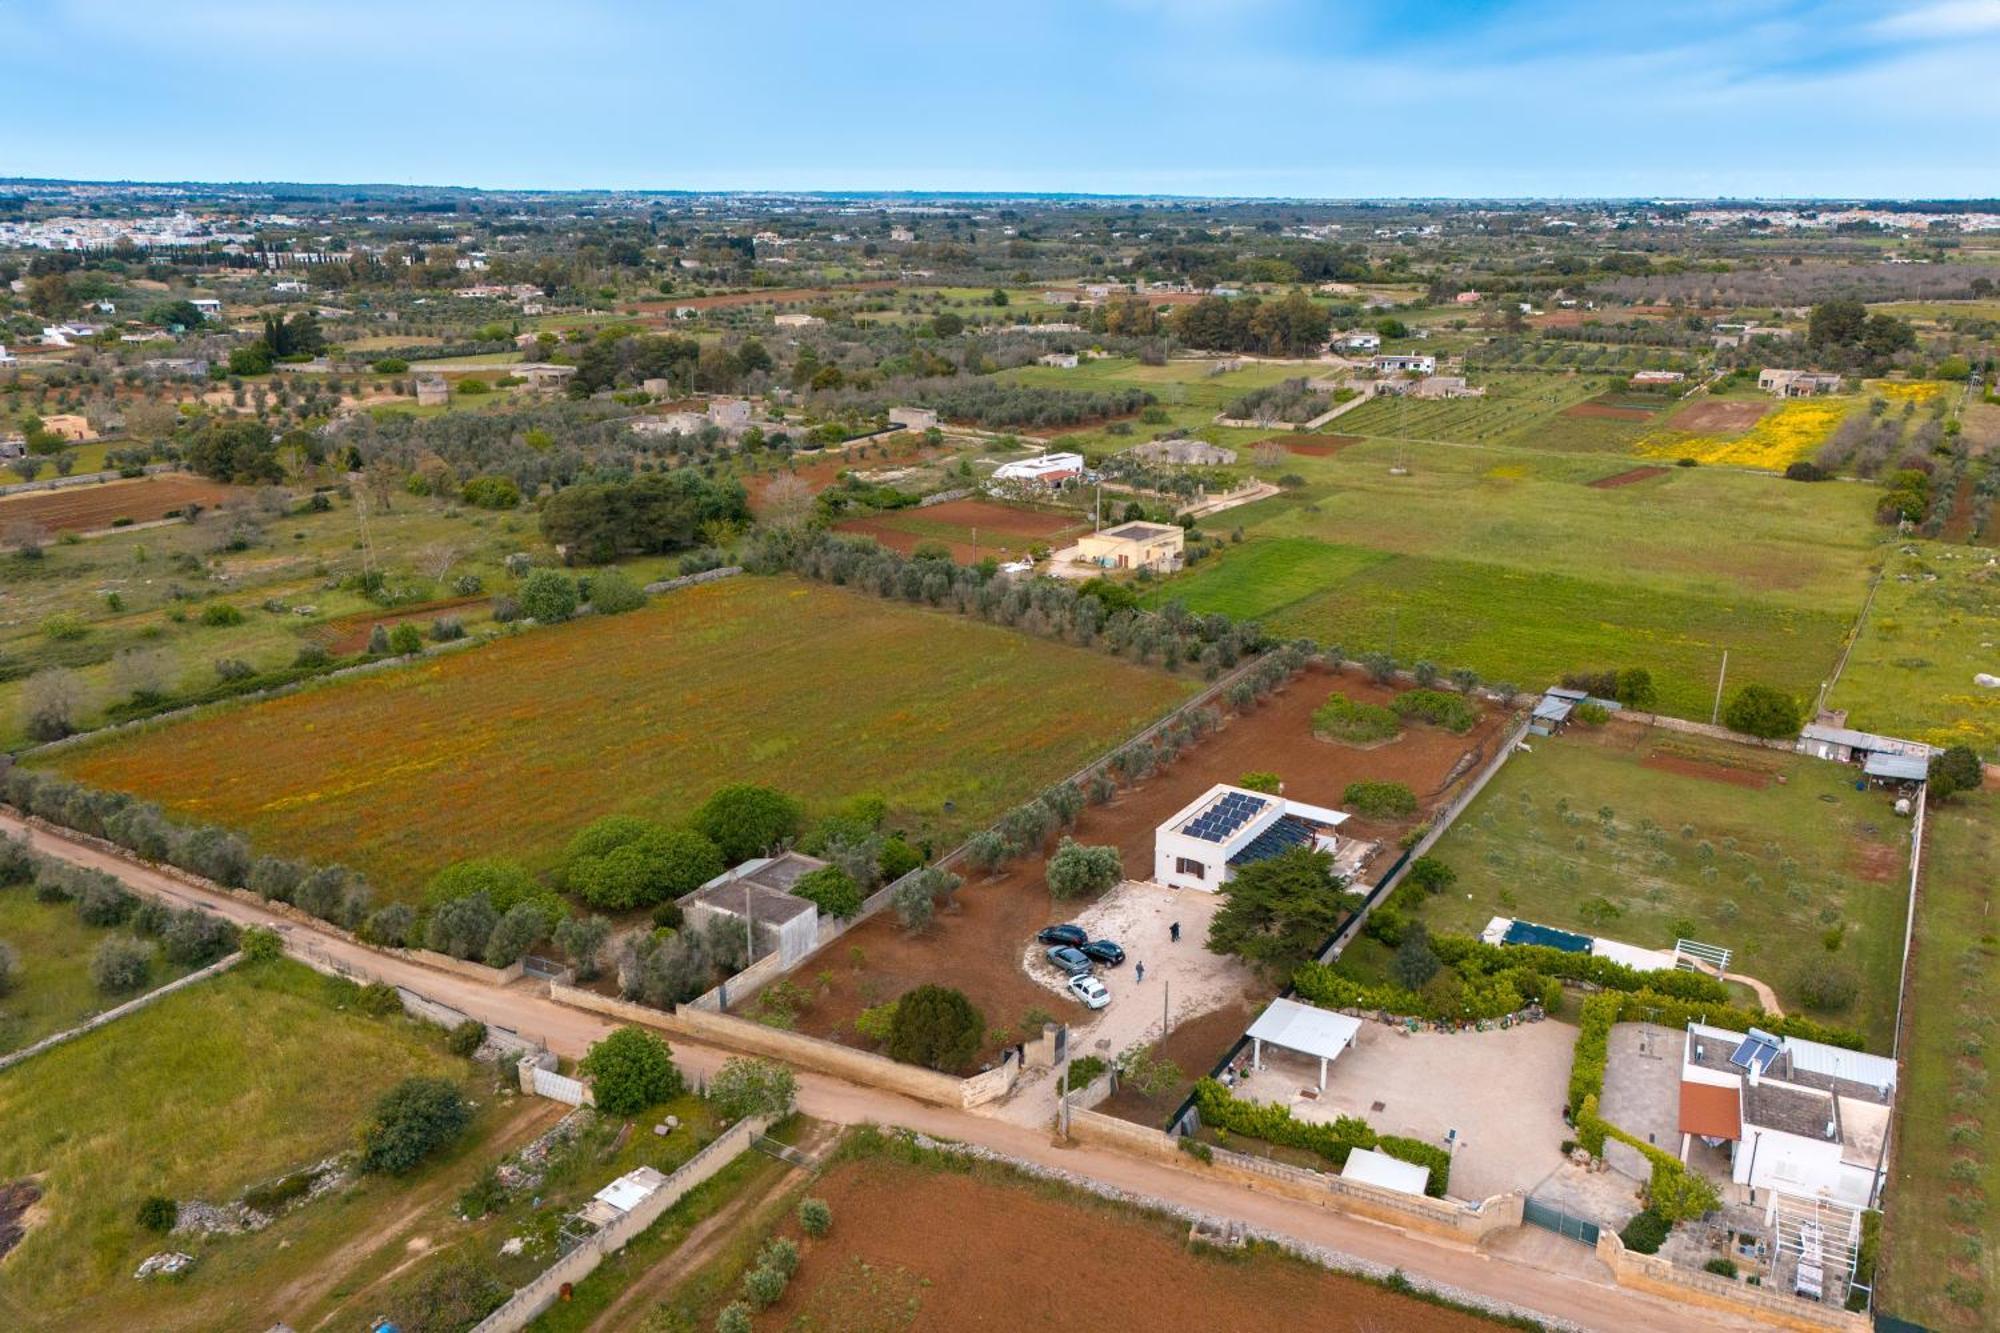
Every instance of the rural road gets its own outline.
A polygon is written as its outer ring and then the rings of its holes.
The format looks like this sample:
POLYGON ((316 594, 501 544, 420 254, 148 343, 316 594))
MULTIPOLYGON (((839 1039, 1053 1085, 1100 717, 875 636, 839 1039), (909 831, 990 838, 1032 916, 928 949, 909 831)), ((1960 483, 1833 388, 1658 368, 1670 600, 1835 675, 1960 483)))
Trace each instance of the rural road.
MULTIPOLYGON (((1171 1165, 1096 1148, 1053 1142, 1050 1132, 983 1114, 934 1106, 801 1070, 798 1074, 798 1107, 809 1116, 842 1124, 877 1123, 982 1146, 1024 1161, 1071 1172, 1131 1193, 1165 1200, 1449 1285, 1585 1327, 1635 1333, 1678 1333, 1691 1325, 1688 1306, 1615 1285, 1601 1266, 1574 1244, 1531 1246, 1551 1267, 1500 1257, 1467 1244, 1405 1232, 1399 1228, 1203 1177, 1171 1165)), ((35 851, 115 876, 137 892, 209 910, 239 924, 278 928, 294 953, 307 941, 321 954, 377 979, 409 988, 489 1023, 537 1037, 560 1055, 576 1057, 615 1026, 599 1017, 556 1004, 527 984, 498 988, 383 953, 293 921, 228 895, 196 888, 145 864, 27 823, 10 811, 0 808, 0 832, 27 836, 35 851)), ((733 1053, 675 1038, 675 1062, 705 1078, 733 1053)), ((1703 1309, 1698 1322, 1708 1329, 1755 1329, 1767 1326, 1703 1309)))

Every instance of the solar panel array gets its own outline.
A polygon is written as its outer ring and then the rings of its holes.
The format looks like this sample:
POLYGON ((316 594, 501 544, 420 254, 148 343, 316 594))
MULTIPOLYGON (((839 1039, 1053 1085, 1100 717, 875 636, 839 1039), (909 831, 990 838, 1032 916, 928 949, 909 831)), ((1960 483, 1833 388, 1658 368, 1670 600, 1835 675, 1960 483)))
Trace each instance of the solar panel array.
POLYGON ((1182 828, 1183 833, 1203 840, 1220 843, 1233 834, 1268 805, 1266 798, 1240 792, 1228 792, 1182 828))
POLYGON ((1754 1066, 1760 1073, 1767 1069, 1780 1053, 1780 1041, 1769 1033, 1753 1028, 1732 1054, 1729 1063, 1746 1070, 1754 1066))

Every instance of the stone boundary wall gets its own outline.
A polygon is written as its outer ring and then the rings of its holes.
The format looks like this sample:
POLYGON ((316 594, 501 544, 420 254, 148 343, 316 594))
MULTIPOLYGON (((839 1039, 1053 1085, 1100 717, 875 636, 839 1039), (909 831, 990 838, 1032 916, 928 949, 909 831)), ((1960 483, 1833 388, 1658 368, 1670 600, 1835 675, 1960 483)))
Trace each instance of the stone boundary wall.
POLYGON ((1488 1234, 1520 1226, 1524 1201, 1520 1194, 1500 1195, 1475 1204, 1407 1195, 1325 1173, 1290 1166, 1211 1147, 1212 1163, 1204 1163, 1178 1147, 1176 1138, 1161 1131, 1085 1109, 1073 1108, 1070 1115, 1070 1137, 1165 1162, 1195 1174, 1219 1177, 1247 1189, 1276 1194, 1412 1229, 1476 1242, 1488 1234))
POLYGON ((723 566, 715 569, 658 581, 644 585, 643 590, 647 595, 657 595, 732 577, 744 573, 741 566, 723 566))
POLYGON ((226 971, 242 961, 244 956, 239 950, 211 965, 170 982, 102 1013, 72 1028, 47 1036, 27 1047, 0 1057, 0 1070, 5 1070, 33 1056, 87 1034, 130 1014, 143 1009, 168 995, 226 971))
POLYGON ((736 1123, 673 1172, 651 1196, 564 1255, 474 1327, 473 1333, 512 1333, 525 1328, 558 1299, 564 1287, 584 1280, 609 1255, 617 1252, 659 1220, 664 1213, 697 1186, 707 1181, 749 1147, 752 1140, 766 1130, 770 1122, 762 1117, 749 1117, 736 1123))
POLYGON ((548 995, 555 1002, 741 1052, 777 1060, 849 1081, 906 1095, 928 1103, 967 1109, 998 1099, 1012 1089, 1020 1068, 1011 1056, 998 1067, 964 1079, 895 1061, 883 1056, 705 1009, 683 1006, 672 1013, 564 985, 552 984, 548 995))
POLYGON ((1803 1331, 1842 1330, 1846 1333, 1863 1333, 1873 1327, 1870 1317, 1797 1297, 1781 1290, 1750 1286, 1746 1282, 1680 1267, 1656 1256, 1629 1252, 1613 1229, 1601 1229, 1594 1253, 1610 1269, 1618 1285, 1657 1294, 1681 1304, 1749 1316, 1775 1327, 1803 1331))
MULTIPOLYGON (((6 496, 67 489, 126 479, 119 470, 112 469, 90 473, 0 485, 0 496, 6 496)), ((144 474, 150 476, 178 470, 178 465, 169 463, 152 463, 144 466, 144 474)))

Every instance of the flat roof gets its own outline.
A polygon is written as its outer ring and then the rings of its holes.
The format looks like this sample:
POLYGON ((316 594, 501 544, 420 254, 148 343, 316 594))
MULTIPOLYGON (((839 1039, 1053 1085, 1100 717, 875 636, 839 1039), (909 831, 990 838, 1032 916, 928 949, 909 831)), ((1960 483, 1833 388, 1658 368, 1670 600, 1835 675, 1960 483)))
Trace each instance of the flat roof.
POLYGON ((1175 533, 1181 531, 1177 527, 1146 522, 1134 521, 1099 533, 1095 535, 1123 540, 1146 540, 1175 533))
POLYGON ((1874 752, 1869 754, 1864 764, 1864 771, 1867 776, 1907 781, 1922 781, 1927 779, 1929 763, 1925 758, 1908 755, 1874 752))
POLYGON ((1350 1045, 1361 1026, 1359 1019, 1280 997, 1273 1001, 1249 1028, 1246 1035, 1264 1042, 1303 1054, 1331 1060, 1336 1057, 1350 1045))
POLYGON ((1683 1080, 1680 1085, 1678 1129, 1682 1132, 1718 1139, 1740 1140, 1742 1136, 1739 1086, 1683 1080))
POLYGON ((642 1166, 618 1178, 599 1191, 593 1198, 621 1212, 628 1212, 656 1192, 665 1182, 665 1177, 651 1166, 642 1166))
POLYGON ((812 902, 750 879, 738 879, 719 883, 712 882, 686 895, 680 900, 683 904, 696 903, 739 917, 752 917, 758 924, 779 926, 818 909, 812 902))
POLYGON ((1424 1167, 1397 1159, 1373 1149, 1356 1148, 1351 1150, 1341 1174, 1343 1178, 1411 1195, 1423 1196, 1429 1181, 1429 1171, 1424 1167))

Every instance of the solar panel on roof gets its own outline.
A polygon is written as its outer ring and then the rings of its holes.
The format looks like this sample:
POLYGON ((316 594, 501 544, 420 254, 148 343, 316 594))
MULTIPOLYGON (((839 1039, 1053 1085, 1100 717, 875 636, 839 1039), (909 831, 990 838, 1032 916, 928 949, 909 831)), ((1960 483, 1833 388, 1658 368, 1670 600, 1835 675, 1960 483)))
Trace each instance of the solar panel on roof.
POLYGON ((1754 1029, 1739 1045, 1730 1057, 1730 1063, 1746 1070, 1754 1066, 1760 1072, 1768 1068, 1780 1051, 1777 1039, 1766 1033, 1754 1029))
POLYGON ((1225 793, 1182 828, 1184 834, 1207 841, 1220 842, 1225 840, 1267 805, 1265 798, 1239 793, 1225 793))

